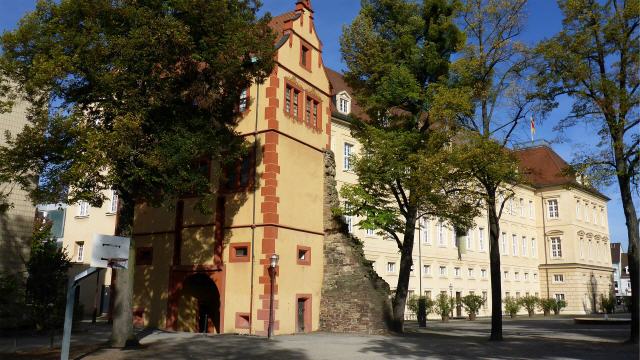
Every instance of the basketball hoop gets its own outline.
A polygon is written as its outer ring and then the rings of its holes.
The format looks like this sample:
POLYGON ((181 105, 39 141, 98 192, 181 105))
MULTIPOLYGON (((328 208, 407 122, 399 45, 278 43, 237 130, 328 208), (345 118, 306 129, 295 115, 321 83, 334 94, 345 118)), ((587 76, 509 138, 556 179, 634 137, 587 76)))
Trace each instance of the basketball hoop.
POLYGON ((107 267, 110 268, 116 268, 125 269, 126 267, 119 263, 126 262, 129 260, 126 258, 101 258, 102 261, 106 261, 107 263, 107 267))
POLYGON ((95 234, 93 238, 93 249, 91 255, 90 267, 107 268, 126 269, 128 265, 130 245, 130 238, 106 235, 95 234))

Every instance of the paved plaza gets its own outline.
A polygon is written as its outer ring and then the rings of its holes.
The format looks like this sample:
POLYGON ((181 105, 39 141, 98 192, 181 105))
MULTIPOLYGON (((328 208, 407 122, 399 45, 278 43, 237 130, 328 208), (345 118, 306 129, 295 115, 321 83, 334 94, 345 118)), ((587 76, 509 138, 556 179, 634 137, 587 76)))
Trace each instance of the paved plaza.
MULTIPOLYGON (((490 326, 489 319, 480 319, 474 322, 458 320, 447 323, 429 321, 427 329, 418 329, 414 323, 408 323, 407 334, 400 336, 367 336, 321 333, 298 335, 277 336, 271 341, 259 337, 236 335, 212 335, 155 331, 140 332, 141 348, 122 350, 106 348, 95 342, 101 333, 104 342, 108 338, 102 326, 97 333, 81 332, 74 335, 74 358, 89 360, 118 360, 139 359, 160 360, 205 359, 243 360, 252 359, 299 359, 303 360, 328 359, 334 360, 395 359, 603 359, 611 360, 638 359, 638 347, 622 343, 628 332, 628 326, 614 325, 575 325, 570 317, 505 319, 504 326, 505 342, 487 342, 490 326)), ((1 359, 55 359, 55 353, 38 353, 32 345, 29 351, 14 355, 6 353, 0 342, 1 359)))

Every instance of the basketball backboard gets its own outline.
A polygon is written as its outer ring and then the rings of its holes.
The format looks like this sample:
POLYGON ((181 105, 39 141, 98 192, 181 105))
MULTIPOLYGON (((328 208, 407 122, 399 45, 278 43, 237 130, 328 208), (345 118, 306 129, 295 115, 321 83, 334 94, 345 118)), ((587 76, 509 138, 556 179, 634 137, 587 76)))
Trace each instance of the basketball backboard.
POLYGON ((123 268, 127 268, 129 255, 130 238, 115 236, 98 234, 94 234, 93 239, 93 246, 90 267, 106 268, 109 267, 123 268))

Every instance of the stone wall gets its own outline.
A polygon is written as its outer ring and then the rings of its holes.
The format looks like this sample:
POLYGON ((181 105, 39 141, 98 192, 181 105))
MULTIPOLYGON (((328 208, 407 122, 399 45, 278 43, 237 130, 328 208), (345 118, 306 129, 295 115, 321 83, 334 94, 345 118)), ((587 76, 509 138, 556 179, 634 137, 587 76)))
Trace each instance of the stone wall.
POLYGON ((373 269, 370 261, 365 259, 362 242, 348 233, 346 225, 340 216, 334 216, 332 209, 339 207, 339 200, 335 178, 335 160, 332 151, 325 151, 324 224, 324 274, 320 310, 320 331, 373 334, 381 334, 387 332, 390 311, 389 286, 373 269))

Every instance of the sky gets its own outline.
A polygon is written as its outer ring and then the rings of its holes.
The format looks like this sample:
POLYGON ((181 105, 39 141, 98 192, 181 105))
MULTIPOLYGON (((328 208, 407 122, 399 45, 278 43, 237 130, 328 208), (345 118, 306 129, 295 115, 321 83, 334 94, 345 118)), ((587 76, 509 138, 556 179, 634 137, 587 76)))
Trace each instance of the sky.
MULTIPOLYGON (((326 66, 338 71, 344 70, 345 66, 341 59, 339 40, 343 26, 350 24, 360 8, 360 0, 311 0, 316 28, 323 45, 323 61, 326 66)), ((527 23, 520 41, 531 45, 543 39, 551 37, 561 29, 562 15, 555 0, 530 0, 527 9, 527 23)), ((592 146, 599 141, 595 129, 582 125, 573 128, 565 133, 564 142, 553 142, 552 148, 567 161, 571 160, 576 149, 592 146)), ((627 231, 617 183, 611 187, 600 190, 612 200, 608 204, 608 216, 611 241, 623 243, 623 249, 627 248, 627 231)), ((15 28, 20 18, 35 8, 36 0, 0 0, 0 33, 15 28)), ((536 139, 552 141, 558 138, 553 128, 555 123, 569 112, 571 105, 570 99, 565 98, 560 101, 560 106, 545 119, 536 120, 536 139)), ((261 13, 269 12, 274 16, 294 9, 296 0, 263 0, 263 7, 261 13)), ((528 127, 519 130, 518 137, 529 139, 528 127)), ((637 201, 635 206, 640 206, 637 201)))

